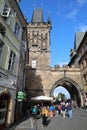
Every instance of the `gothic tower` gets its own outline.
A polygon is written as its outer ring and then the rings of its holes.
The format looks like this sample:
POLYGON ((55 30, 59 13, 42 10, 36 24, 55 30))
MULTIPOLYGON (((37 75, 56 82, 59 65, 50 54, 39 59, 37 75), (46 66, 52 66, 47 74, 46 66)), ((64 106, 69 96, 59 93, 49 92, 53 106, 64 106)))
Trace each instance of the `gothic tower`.
POLYGON ((51 24, 49 14, 47 22, 44 22, 43 14, 42 9, 34 9, 34 10, 31 21, 27 26, 27 32, 28 48, 29 56, 27 64, 25 68, 25 76, 26 74, 25 81, 25 85, 27 98, 30 100, 31 98, 32 97, 41 95, 52 96, 53 91, 56 87, 60 86, 64 86, 70 93, 73 100, 73 101, 80 102, 80 91, 78 88, 82 89, 79 87, 82 86, 81 83, 80 68, 74 68, 64 67, 62 68, 58 67, 56 68, 50 67, 50 36, 51 24))
POLYGON ((47 22, 44 22, 43 14, 42 9, 34 9, 31 21, 32 22, 28 23, 27 28, 27 32, 28 46, 28 50, 29 54, 28 58, 29 57, 26 68, 26 72, 25 85, 27 94, 29 98, 36 95, 40 95, 44 94, 44 86, 45 86, 43 82, 44 82, 43 79, 43 75, 46 75, 46 71, 50 69, 50 36, 51 24, 49 15, 48 18, 47 22))
POLYGON ((47 22, 44 22, 43 14, 42 9, 34 9, 34 12, 33 13, 31 22, 27 25, 27 33, 28 41, 29 57, 29 61, 28 59, 29 63, 28 63, 30 67, 30 68, 35 69, 48 69, 50 66, 50 36, 51 24, 49 16, 47 22))

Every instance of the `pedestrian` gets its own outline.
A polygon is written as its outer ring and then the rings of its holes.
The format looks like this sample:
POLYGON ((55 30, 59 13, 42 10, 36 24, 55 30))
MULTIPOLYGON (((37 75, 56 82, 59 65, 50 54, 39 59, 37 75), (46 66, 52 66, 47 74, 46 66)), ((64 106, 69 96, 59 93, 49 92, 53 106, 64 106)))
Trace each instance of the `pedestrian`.
POLYGON ((42 114, 42 125, 43 127, 47 126, 47 122, 48 114, 49 114, 48 109, 44 106, 42 109, 41 116, 42 114))
POLYGON ((55 115, 58 116, 58 106, 55 106, 55 115))
POLYGON ((35 104, 34 107, 33 106, 32 111, 33 119, 36 120, 37 116, 37 110, 38 112, 37 107, 35 104))
POLYGON ((68 114, 70 119, 72 119, 72 102, 71 100, 68 104, 68 114))
POLYGON ((58 113, 60 116, 61 112, 61 106, 59 102, 58 107, 58 113))
POLYGON ((63 119, 65 118, 65 114, 66 106, 65 108, 65 103, 64 100, 61 104, 61 108, 63 119))

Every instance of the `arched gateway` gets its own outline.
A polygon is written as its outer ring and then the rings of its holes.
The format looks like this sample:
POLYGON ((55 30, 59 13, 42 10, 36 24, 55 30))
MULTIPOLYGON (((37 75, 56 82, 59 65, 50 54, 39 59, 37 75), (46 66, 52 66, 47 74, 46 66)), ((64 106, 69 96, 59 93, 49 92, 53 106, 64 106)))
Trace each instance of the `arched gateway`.
POLYGON ((61 86, 63 86, 66 90, 67 88, 67 90, 69 93, 72 100, 73 100, 76 106, 76 103, 79 107, 81 104, 81 100, 80 87, 76 82, 71 79, 67 77, 64 77, 62 78, 55 83, 52 88, 50 92, 51 92, 50 95, 53 96, 53 92, 56 87, 61 86))
MULTIPOLYGON (((8 92, 6 88, 4 91, 3 90, 1 94, 0 92, 0 127, 2 130, 2 126, 7 126, 8 125, 9 111, 10 107, 11 93, 10 95, 9 90, 8 92)), ((3 129, 4 129, 4 128, 3 127, 3 129)))
POLYGON ((43 14, 41 9, 34 9, 34 10, 31 22, 27 24, 27 29, 28 47, 29 53, 28 57, 29 57, 25 70, 26 76, 25 80, 25 84, 27 96, 28 98, 39 95, 43 95, 41 94, 52 96, 53 94, 53 90, 58 86, 62 86, 68 90, 70 94, 72 99, 76 102, 79 107, 81 102, 82 105, 82 95, 81 91, 82 87, 81 81, 80 68, 69 68, 69 66, 59 67, 58 65, 53 68, 50 67, 50 37, 51 23, 49 15, 48 18, 47 22, 44 22, 43 18, 43 14))

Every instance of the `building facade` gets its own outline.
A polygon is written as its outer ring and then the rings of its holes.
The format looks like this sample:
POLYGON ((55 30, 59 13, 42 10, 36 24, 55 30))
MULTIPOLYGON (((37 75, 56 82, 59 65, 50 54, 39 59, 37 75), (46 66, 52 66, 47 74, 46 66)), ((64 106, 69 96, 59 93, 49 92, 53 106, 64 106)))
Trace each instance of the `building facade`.
POLYGON ((33 13, 31 22, 29 24, 28 22, 27 29, 28 47, 29 53, 29 58, 28 63, 26 69, 26 89, 28 89, 29 94, 30 96, 30 94, 34 96, 35 94, 37 95, 43 93, 42 91, 42 87, 40 76, 35 76, 36 69, 37 70, 46 70, 50 68, 50 35, 51 25, 50 18, 48 18, 47 22, 44 22, 43 12, 42 9, 35 9, 33 13), (37 77, 37 81, 36 79, 37 77))
POLYGON ((86 31, 82 40, 80 43, 79 48, 78 46, 77 52, 79 59, 78 63, 79 61, 79 64, 81 72, 82 86, 83 96, 84 102, 84 106, 87 107, 87 31, 86 31))
POLYGON ((81 88, 83 89, 81 89, 83 97, 83 105, 85 105, 85 103, 87 107, 87 30, 86 32, 80 32, 76 33, 76 36, 77 40, 75 40, 75 45, 73 45, 78 47, 74 48, 74 52, 73 50, 74 53, 71 52, 71 59, 69 63, 70 68, 71 67, 75 65, 79 66, 80 68, 81 75, 82 87, 81 88))
POLYGON ((25 30, 26 25, 26 21, 19 7, 18 2, 19 1, 13 0, 0 0, 0 126, 2 125, 7 126, 14 122, 15 109, 16 99, 16 94, 18 90, 22 91, 24 86, 23 78, 24 78, 23 72, 24 72, 25 54, 26 38, 26 28, 25 30), (20 58, 20 53, 21 49, 23 51, 20 58))
POLYGON ((43 14, 42 9, 34 9, 34 10, 31 21, 27 26, 27 35, 29 55, 29 59, 25 69, 26 72, 25 85, 26 90, 28 99, 30 100, 30 98, 36 96, 40 95, 53 96, 53 90, 57 87, 62 86, 68 90, 73 101, 76 102, 77 105, 80 106, 82 105, 82 94, 80 90, 82 89, 81 75, 79 66, 70 67, 67 65, 63 65, 63 67, 58 66, 60 65, 55 65, 55 67, 50 67, 50 53, 51 55, 50 48, 50 33, 52 26, 49 15, 48 14, 48 18, 47 22, 44 22, 43 14))

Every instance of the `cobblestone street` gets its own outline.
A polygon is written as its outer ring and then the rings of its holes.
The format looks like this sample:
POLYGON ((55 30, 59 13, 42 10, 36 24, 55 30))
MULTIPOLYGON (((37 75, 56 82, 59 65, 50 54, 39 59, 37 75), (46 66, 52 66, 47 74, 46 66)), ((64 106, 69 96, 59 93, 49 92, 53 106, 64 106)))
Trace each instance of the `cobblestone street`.
POLYGON ((60 114, 58 117, 56 116, 51 119, 48 119, 48 123, 47 127, 42 127, 41 122, 42 121, 41 118, 39 119, 35 122, 33 122, 32 118, 30 118, 17 125, 16 125, 9 129, 10 130, 86 130, 87 128, 87 111, 85 111, 81 109, 74 109, 73 112, 73 118, 71 119, 70 120, 67 116, 64 120, 60 114))

